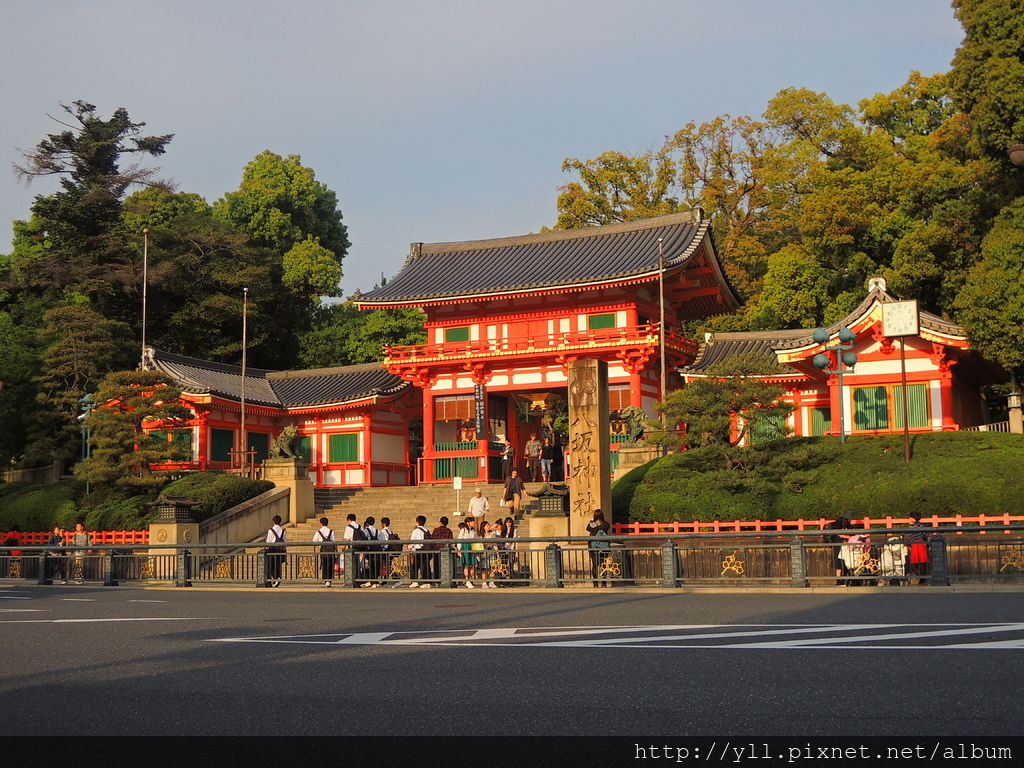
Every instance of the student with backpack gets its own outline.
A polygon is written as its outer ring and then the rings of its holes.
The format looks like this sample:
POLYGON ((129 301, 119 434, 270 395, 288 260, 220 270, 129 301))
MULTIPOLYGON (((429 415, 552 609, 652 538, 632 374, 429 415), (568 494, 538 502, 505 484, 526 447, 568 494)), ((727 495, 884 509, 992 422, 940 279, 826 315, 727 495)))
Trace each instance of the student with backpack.
MULTIPOLYGON (((345 541, 352 542, 366 541, 368 537, 364 529, 359 526, 357 522, 357 518, 355 514, 351 513, 347 515, 347 525, 343 536, 345 541)), ((365 549, 361 548, 355 548, 353 556, 353 562, 355 570, 353 577, 354 580, 359 580, 364 572, 363 558, 365 557, 365 549)))
POLYGON ((373 581, 380 573, 380 555, 381 547, 378 543, 378 531, 375 524, 375 518, 371 516, 365 519, 363 529, 368 541, 373 543, 368 544, 363 560, 364 570, 361 577, 367 580, 360 587, 367 588, 372 587, 373 581))
POLYGON ((428 589, 432 586, 429 582, 430 576, 430 554, 425 548, 424 540, 430 539, 431 535, 426 526, 426 516, 420 515, 415 518, 417 524, 410 535, 409 549, 412 554, 411 588, 419 588, 428 589), (420 583, 421 578, 425 583, 420 583))
POLYGON ((285 541, 285 535, 280 514, 272 517, 272 526, 269 528, 264 542, 275 546, 268 547, 267 568, 267 579, 271 587, 278 587, 281 582, 282 565, 286 555, 286 548, 279 545, 285 541))
POLYGON ((331 587, 334 570, 337 559, 337 547, 333 530, 328 527, 329 519, 323 516, 320 520, 321 527, 313 534, 313 541, 322 543, 318 550, 321 554, 321 572, 325 587, 331 587))
MULTIPOLYGON (((378 581, 373 583, 372 587, 382 586, 384 581, 390 577, 392 560, 401 552, 401 546, 389 543, 401 537, 390 529, 391 520, 387 517, 382 517, 378 537, 382 551, 378 581)), ((400 582, 398 582, 393 586, 398 586, 400 582)))

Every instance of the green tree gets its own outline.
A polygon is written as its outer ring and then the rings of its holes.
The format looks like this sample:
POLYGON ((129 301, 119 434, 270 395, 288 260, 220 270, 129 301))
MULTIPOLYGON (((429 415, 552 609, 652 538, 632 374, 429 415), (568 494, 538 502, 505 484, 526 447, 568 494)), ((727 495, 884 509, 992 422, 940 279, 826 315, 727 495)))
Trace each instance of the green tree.
POLYGON ((75 476, 99 486, 143 493, 154 490, 165 481, 165 473, 152 469, 151 465, 185 458, 174 444, 168 442, 163 435, 150 433, 146 428, 174 429, 184 427, 193 414, 179 402, 180 390, 166 382, 161 373, 150 371, 116 371, 105 377, 94 396, 98 405, 84 421, 91 435, 91 456, 75 466, 75 476))
MULTIPOLYGON (((340 274, 340 266, 350 244, 338 205, 337 194, 316 179, 313 170, 302 165, 299 155, 283 157, 267 150, 258 155, 246 166, 239 190, 227 194, 213 206, 216 217, 233 225, 250 236, 257 245, 266 246, 283 255, 308 240, 320 246, 335 260, 340 274)), ((323 250, 312 255, 307 250, 291 260, 311 260, 318 265, 312 271, 318 273, 311 284, 323 284, 323 250)), ((325 295, 337 295, 338 289, 336 281, 325 295)), ((304 266, 298 273, 309 274, 311 270, 304 266)), ((297 281, 304 285, 307 281, 303 277, 297 281)))
POLYGON ((774 432, 780 437, 785 435, 784 420, 793 410, 793 406, 779 400, 786 390, 766 378, 783 372, 779 366, 756 356, 737 355, 709 368, 706 377, 692 380, 682 389, 671 392, 660 407, 666 415, 669 424, 685 424, 685 433, 663 432, 658 424, 651 424, 648 433, 653 441, 695 448, 703 445, 736 446, 750 433, 761 434, 774 432))
POLYGON ((59 302, 67 289, 91 298, 99 312, 114 319, 126 319, 126 307, 122 298, 124 287, 137 281, 131 263, 124 258, 124 244, 116 227, 123 198, 130 186, 149 183, 156 171, 131 162, 135 157, 163 155, 173 135, 143 135, 144 123, 132 121, 124 108, 119 108, 107 119, 98 116, 94 105, 77 100, 69 105, 61 105, 70 122, 60 122, 67 129, 47 136, 32 152, 26 152, 16 169, 23 180, 52 175, 60 178, 61 190, 48 196, 37 196, 32 205, 32 222, 20 229, 27 242, 15 242, 13 273, 32 276, 21 286, 59 302))
MULTIPOLYGON (((953 59, 950 75, 953 95, 960 109, 968 115, 971 129, 984 153, 1007 168, 1006 150, 1010 145, 1024 142, 1024 10, 1018 0, 953 0, 953 10, 964 28, 965 36, 953 59)), ((1024 182, 1015 178, 1017 194, 1024 182)))
POLYGON ((80 401, 110 370, 125 364, 130 357, 124 340, 132 338, 123 324, 105 319, 86 303, 58 306, 46 312, 44 318, 45 324, 36 337, 41 350, 39 357, 39 373, 36 378, 38 408, 34 410, 25 460, 30 465, 47 463, 55 459, 68 460, 77 454, 79 427, 77 419, 81 412, 80 401))
POLYGON ((1024 381, 1024 198, 1020 198, 1000 213, 982 245, 982 259, 971 272, 956 302, 957 319, 966 328, 973 347, 987 358, 1002 365, 1018 383, 1024 381))
POLYGON ((562 187, 557 200, 558 218, 555 229, 564 230, 642 219, 673 213, 679 210, 679 201, 671 195, 675 181, 675 165, 668 153, 663 151, 631 155, 610 150, 588 161, 570 157, 563 161, 562 172, 574 172, 580 178, 562 187))
POLYGON ((299 364, 307 368, 332 367, 381 361, 385 347, 426 343, 426 334, 423 327, 424 315, 416 308, 361 311, 351 301, 323 307, 318 311, 314 327, 300 338, 299 364))
POLYGON ((0 425, 0 465, 9 466, 11 461, 20 459, 26 442, 32 413, 35 409, 36 385, 35 378, 38 368, 37 338, 33 329, 17 323, 10 312, 0 312, 0 425))

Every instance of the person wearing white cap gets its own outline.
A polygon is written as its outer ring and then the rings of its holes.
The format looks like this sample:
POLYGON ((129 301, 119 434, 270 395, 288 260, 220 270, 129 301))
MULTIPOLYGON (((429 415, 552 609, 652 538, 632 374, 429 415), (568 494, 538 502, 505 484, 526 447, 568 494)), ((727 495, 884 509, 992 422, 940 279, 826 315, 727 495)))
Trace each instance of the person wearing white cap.
POLYGON ((489 511, 489 502, 486 496, 482 495, 482 489, 478 487, 474 491, 473 495, 469 500, 468 515, 475 518, 478 531, 482 530, 484 519, 489 511))

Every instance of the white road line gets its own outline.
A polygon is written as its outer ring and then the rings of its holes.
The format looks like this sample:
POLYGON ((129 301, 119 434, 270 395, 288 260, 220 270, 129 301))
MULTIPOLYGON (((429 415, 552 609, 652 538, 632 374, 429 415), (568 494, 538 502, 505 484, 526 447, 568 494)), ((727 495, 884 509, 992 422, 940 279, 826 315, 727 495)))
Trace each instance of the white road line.
POLYGON ((158 600, 136 599, 131 599, 126 602, 135 603, 166 603, 166 600, 158 600))
POLYGON ((124 622, 147 621, 192 621, 213 620, 213 619, 185 617, 136 617, 134 618, 94 618, 35 620, 18 620, 8 621, 0 620, 0 624, 41 623, 103 623, 124 622))
POLYGON ((10 613, 39 612, 47 612, 47 609, 22 609, 4 608, 0 609, 0 613, 10 613))
POLYGON ((92 602, 96 599, 87 598, 61 598, 62 601, 81 602, 92 602))
POLYGON ((749 643, 731 644, 739 647, 755 649, 762 647, 790 647, 807 646, 823 644, 832 644, 839 640, 845 643, 850 643, 877 640, 886 640, 933 637, 1012 631, 1024 631, 1024 624, 1019 623, 996 626, 987 625, 982 627, 912 632, 854 636, 839 638, 806 638, 770 643, 749 643))
MULTIPOLYGON (((699 640, 733 637, 760 637, 768 635, 778 635, 804 633, 831 632, 872 629, 882 629, 894 626, 885 624, 865 624, 861 625, 823 625, 795 628, 738 632, 707 633, 629 638, 630 646, 634 643, 649 643, 654 644, 664 641, 699 640)), ((548 646, 611 645, 621 644, 623 639, 619 637, 607 639, 592 639, 577 641, 562 641, 543 644, 548 646)), ((691 629, 714 628, 723 625, 693 625, 691 629)), ((834 642, 835 638, 823 638, 822 642, 834 642)))
POLYGON ((31 597, 25 596, 20 596, 0 595, 0 599, 26 600, 31 599, 31 597))

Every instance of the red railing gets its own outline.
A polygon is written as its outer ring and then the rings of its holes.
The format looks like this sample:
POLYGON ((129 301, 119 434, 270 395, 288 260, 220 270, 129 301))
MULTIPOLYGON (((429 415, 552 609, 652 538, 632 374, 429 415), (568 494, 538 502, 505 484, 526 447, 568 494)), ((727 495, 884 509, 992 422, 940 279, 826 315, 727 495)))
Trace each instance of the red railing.
MULTIPOLYGON (((774 520, 690 522, 672 522, 668 523, 650 522, 616 523, 612 525, 612 535, 628 535, 722 533, 757 532, 770 533, 812 530, 820 531, 835 518, 823 518, 812 520, 774 520)), ((999 515, 981 515, 975 516, 937 516, 922 517, 920 525, 933 527, 946 526, 963 526, 1008 525, 1024 523, 1024 516, 1007 514, 999 515)), ((910 518, 898 518, 888 516, 880 518, 853 518, 851 523, 870 528, 890 528, 896 526, 907 526, 911 524, 910 518)))
MULTIPOLYGON (((385 347, 386 364, 398 364, 436 360, 461 359, 473 359, 508 356, 536 350, 564 351, 643 345, 655 345, 659 344, 658 324, 647 324, 638 326, 587 331, 573 331, 473 341, 385 347)), ((671 331, 666 335, 666 346, 692 357, 697 354, 698 344, 694 341, 671 331)))
MULTIPOLYGON (((149 530, 121 530, 119 531, 87 531, 92 545, 139 544, 149 544, 149 530)), ((46 545, 51 532, 24 532, 8 533, 0 533, 0 543, 11 537, 17 538, 22 546, 46 545)), ((69 532, 65 538, 65 543, 70 546, 73 539, 73 532, 69 532)))

